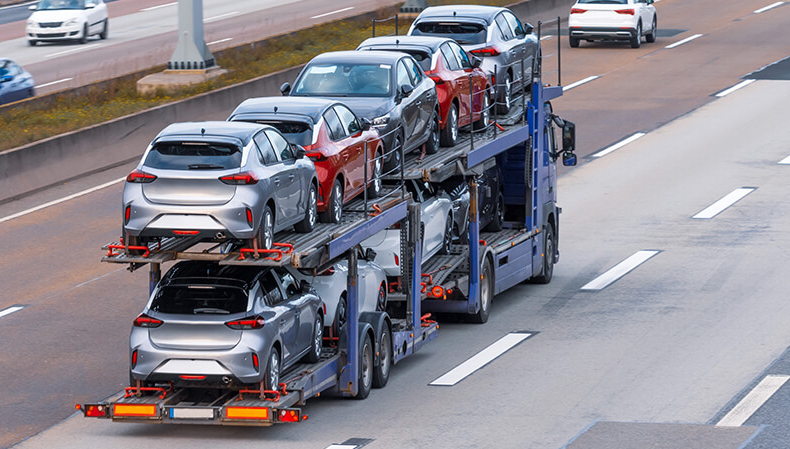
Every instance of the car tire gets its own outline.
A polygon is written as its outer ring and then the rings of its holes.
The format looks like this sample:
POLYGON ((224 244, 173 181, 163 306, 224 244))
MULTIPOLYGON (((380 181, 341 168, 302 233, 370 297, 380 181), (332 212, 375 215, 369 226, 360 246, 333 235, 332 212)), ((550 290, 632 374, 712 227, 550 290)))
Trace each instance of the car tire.
POLYGON ((108 36, 109 27, 108 23, 108 19, 107 18, 104 22, 104 26, 102 31, 99 35, 101 40, 106 40, 108 36))
POLYGON ((491 111, 490 110, 490 100, 488 90, 489 92, 488 86, 482 97, 482 102, 481 115, 478 121, 474 122, 473 126, 475 130, 482 130, 487 128, 490 124, 491 111))
POLYGON ((388 382, 392 364, 392 356, 393 352, 392 347, 392 340, 390 331, 385 322, 380 329, 380 334, 377 339, 379 345, 378 348, 379 363, 374 367, 373 376, 373 381, 372 386, 375 388, 384 388, 388 382))
POLYGON ((378 149, 375 153, 373 164, 373 172, 370 178, 370 182, 367 189, 368 198, 377 198, 381 194, 382 184, 381 178, 383 173, 383 153, 381 149, 378 149))
POLYGON ((264 211, 256 237, 258 249, 271 249, 273 242, 274 216, 271 209, 268 205, 264 207, 264 211))
POLYGON ((389 157, 389 161, 385 165, 385 171, 388 173, 396 173, 400 167, 401 163, 401 155, 406 153, 402 150, 403 140, 401 134, 396 134, 393 140, 393 144, 389 151, 392 152, 389 157))
POLYGON ((642 26, 641 22, 638 22, 636 28, 635 33, 630 40, 630 42, 631 48, 640 48, 641 44, 642 34, 642 26))
POLYGON ((346 322, 346 293, 344 292, 340 297, 336 311, 334 320, 333 325, 333 336, 339 336, 342 328, 346 322))
POLYGON ((444 236, 442 241, 442 245, 438 253, 444 255, 449 255, 451 247, 452 241, 453 220, 451 215, 448 215, 446 221, 444 236))
POLYGON ((445 127, 441 134, 441 145, 445 147, 451 147, 456 145, 458 136, 458 113, 457 106, 453 103, 451 103, 445 127))
POLYGON ((305 356, 305 360, 309 363, 315 363, 319 361, 323 344, 323 320, 321 314, 316 314, 316 317, 314 325, 313 337, 310 352, 305 356))
POLYGON ((654 43, 656 39, 657 35, 657 18, 654 16, 650 33, 646 34, 646 42, 649 43, 654 43))
POLYGON ((432 116, 431 123, 432 121, 430 132, 428 139, 425 144, 425 150, 426 154, 434 154, 438 151, 440 143, 440 139, 439 135, 440 131, 439 126, 439 116, 436 111, 432 116))
POLYGON ((373 353, 373 346, 370 338, 367 334, 364 335, 360 344, 359 354, 357 394, 354 398, 362 400, 368 397, 372 386, 374 366, 373 353))
POLYGON ((387 291, 386 286, 386 282, 381 282, 377 298, 377 311, 382 312, 386 311, 387 291))
POLYGON ((28 44, 29 46, 33 46, 33 47, 37 45, 38 42, 35 40, 28 40, 28 44))
POLYGON ((580 39, 578 38, 573 37, 569 36, 569 46, 572 48, 578 48, 580 44, 580 39))
POLYGON ((497 105, 497 109, 499 114, 506 114, 510 111, 511 107, 512 83, 512 75, 508 72, 505 77, 505 83, 502 89, 501 100, 497 105))
POLYGON ((488 320, 494 292, 493 275, 493 270, 491 264, 490 258, 486 257, 482 265, 481 270, 480 301, 480 308, 477 313, 469 316, 469 321, 479 324, 486 323, 488 320))
POLYGON ((553 226, 550 223, 546 228, 544 236, 544 252, 543 263, 540 275, 536 276, 534 279, 535 283, 543 284, 547 284, 551 282, 553 275, 554 263, 555 243, 553 226))
POLYGON ((343 191, 341 179, 335 179, 328 203, 328 207, 326 211, 321 213, 320 216, 321 221, 325 223, 340 223, 342 216, 342 209, 343 191))
POLYGON ((504 225, 504 197, 502 192, 498 192, 497 201, 493 215, 491 220, 486 227, 486 230, 493 232, 497 232, 502 230, 504 225))
POLYGON ((295 225, 294 228, 297 232, 304 233, 308 233, 312 231, 315 225, 317 218, 317 193, 315 184, 311 182, 308 194, 308 202, 303 220, 295 225))
POLYGON ((264 376, 264 388, 268 390, 279 390, 280 372, 280 357, 279 352, 276 347, 273 346, 269 355, 264 376))
POLYGON ((80 44, 84 44, 87 42, 89 29, 87 23, 83 25, 83 32, 81 38, 80 37, 79 42, 80 44))

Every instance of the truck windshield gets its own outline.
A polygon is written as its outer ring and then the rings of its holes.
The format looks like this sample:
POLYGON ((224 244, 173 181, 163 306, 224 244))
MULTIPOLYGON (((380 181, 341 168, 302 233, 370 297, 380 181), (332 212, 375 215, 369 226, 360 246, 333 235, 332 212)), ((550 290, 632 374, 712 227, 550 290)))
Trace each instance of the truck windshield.
POLYGON ((479 23, 459 22, 422 22, 417 24, 411 35, 423 35, 452 38, 462 45, 472 45, 485 43, 487 39, 487 31, 485 26, 479 23))
POLYGON ((184 314, 188 315, 209 314, 232 314, 246 312, 249 304, 246 292, 242 288, 218 285, 172 285, 160 288, 153 300, 150 310, 166 314, 184 314))
POLYGON ((153 147, 145 159, 144 165, 151 168, 175 170, 224 169, 240 168, 242 152, 237 146, 220 143, 192 142, 160 142, 153 147))

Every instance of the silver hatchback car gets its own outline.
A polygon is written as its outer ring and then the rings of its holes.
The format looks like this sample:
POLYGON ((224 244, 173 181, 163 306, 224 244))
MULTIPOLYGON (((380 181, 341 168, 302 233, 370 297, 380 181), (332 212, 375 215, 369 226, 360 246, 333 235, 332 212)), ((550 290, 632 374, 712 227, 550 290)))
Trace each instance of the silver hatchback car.
POLYGON ((410 28, 408 35, 421 36, 436 36, 454 39, 468 52, 482 59, 482 68, 493 75, 493 81, 497 90, 496 96, 499 112, 505 113, 509 111, 514 92, 521 88, 522 59, 524 63, 524 79, 531 85, 533 59, 539 54, 539 44, 531 24, 521 22, 508 8, 477 5, 448 5, 427 8, 421 12, 410 28))
POLYGON ((134 320, 130 338, 130 380, 133 386, 138 381, 148 385, 160 382, 172 382, 177 385, 239 387, 264 382, 264 389, 277 389, 281 373, 304 357, 309 362, 318 361, 321 352, 323 332, 323 304, 314 291, 301 284, 288 272, 279 268, 235 266, 221 266, 215 263, 199 261, 184 261, 173 266, 158 284, 142 314, 134 320))
POLYGON ((300 232, 310 232, 315 224, 318 186, 314 163, 304 156, 304 148, 288 143, 278 130, 268 125, 233 122, 195 122, 173 124, 164 129, 149 146, 136 169, 126 179, 123 196, 123 233, 126 245, 139 245, 155 238, 179 236, 197 236, 207 239, 227 239, 250 240, 260 248, 271 248, 274 234, 291 226, 300 232))

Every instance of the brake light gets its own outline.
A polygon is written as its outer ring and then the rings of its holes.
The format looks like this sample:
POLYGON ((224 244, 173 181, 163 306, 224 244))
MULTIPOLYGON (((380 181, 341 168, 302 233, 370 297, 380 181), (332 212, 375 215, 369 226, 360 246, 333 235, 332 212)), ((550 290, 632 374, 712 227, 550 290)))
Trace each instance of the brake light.
POLYGON ((90 417, 101 418, 106 417, 107 408, 102 405, 86 405, 82 408, 85 416, 90 417))
POLYGON ((172 232, 177 235, 195 235, 199 234, 200 231, 196 230, 173 230, 172 232))
POLYGON ((150 183, 154 181, 157 177, 154 175, 138 170, 134 170, 126 177, 126 181, 132 183, 150 183))
POLYGON ((244 172, 236 174, 220 177, 219 180, 226 184, 231 185, 250 185, 258 183, 258 179, 253 172, 244 172))
POLYGON ((498 56, 500 53, 496 48, 492 47, 484 47, 484 48, 472 50, 470 51, 471 53, 476 55, 485 57, 498 56))
POLYGON ((131 207, 130 205, 126 207, 124 216, 125 224, 129 224, 128 223, 130 219, 130 213, 131 207))
POLYGON ((250 226, 252 226, 253 222, 253 216, 252 212, 250 208, 246 208, 246 213, 247 221, 250 226))
POLYGON ((399 256, 396 254, 394 254, 394 257, 396 266, 399 266, 399 256))
POLYGON ((328 159, 320 152, 316 151, 312 152, 309 152, 304 155, 314 161, 324 161, 328 159))
POLYGON ((138 351, 136 350, 134 350, 132 354, 132 358, 131 365, 133 369, 136 365, 138 357, 138 351))
POLYGON ((615 10, 616 13, 621 14, 630 15, 634 15, 635 12, 634 9, 622 9, 618 10, 615 10))
POLYGON ((184 380, 205 380, 207 376, 203 375, 180 375, 179 377, 184 380))
POLYGON ((257 315, 237 320, 229 321, 224 324, 232 329, 239 330, 244 330, 259 329, 263 327, 265 323, 263 318, 257 315))
POLYGON ((587 10, 579 8, 572 8, 570 12, 570 14, 581 14, 587 12, 587 10))
POLYGON ((299 411, 295 409, 291 409, 287 410, 279 410, 278 421, 281 422, 299 422, 300 420, 299 411))
POLYGON ((257 354, 253 353, 252 354, 252 359, 253 365, 257 371, 259 368, 259 360, 257 354))
POLYGON ((146 314, 142 314, 134 320, 133 325, 136 327, 151 328, 155 328, 160 326, 163 322, 163 321, 150 317, 146 314))
POLYGON ((437 76, 430 76, 429 78, 433 80, 437 86, 445 83, 445 81, 441 78, 437 76))

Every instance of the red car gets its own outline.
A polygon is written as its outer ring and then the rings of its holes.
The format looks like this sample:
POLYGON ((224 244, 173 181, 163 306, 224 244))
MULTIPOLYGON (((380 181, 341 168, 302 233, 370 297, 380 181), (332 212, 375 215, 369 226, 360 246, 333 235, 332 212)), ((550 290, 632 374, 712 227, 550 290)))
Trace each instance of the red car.
POLYGON ((383 147, 378 132, 371 128, 369 120, 360 119, 345 105, 339 101, 311 97, 265 97, 247 99, 236 108, 228 120, 250 122, 271 125, 278 129, 290 143, 303 146, 308 157, 313 160, 318 175, 319 187, 317 209, 322 222, 339 223, 342 217, 342 206, 368 189, 368 198, 376 198, 381 190, 382 161, 383 147), (365 177, 365 147, 368 151, 367 183, 365 177))
POLYGON ((436 84, 440 113, 441 145, 449 147, 456 144, 458 136, 458 128, 474 124, 475 129, 481 129, 489 126, 490 110, 490 79, 486 72, 480 68, 481 59, 467 53, 456 41, 447 38, 416 36, 386 36, 367 39, 356 50, 398 51, 410 54, 421 66, 426 75, 433 79, 436 84), (470 111, 470 74, 471 78, 473 99, 470 111))

